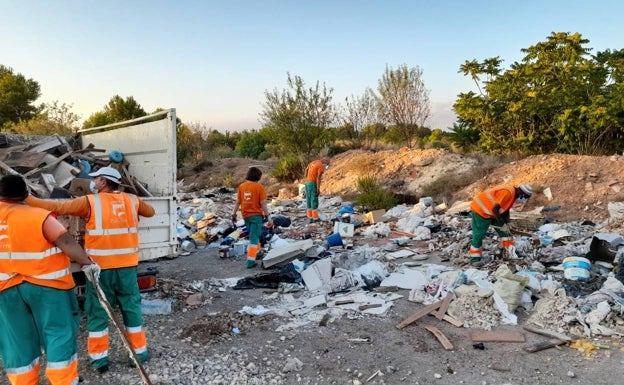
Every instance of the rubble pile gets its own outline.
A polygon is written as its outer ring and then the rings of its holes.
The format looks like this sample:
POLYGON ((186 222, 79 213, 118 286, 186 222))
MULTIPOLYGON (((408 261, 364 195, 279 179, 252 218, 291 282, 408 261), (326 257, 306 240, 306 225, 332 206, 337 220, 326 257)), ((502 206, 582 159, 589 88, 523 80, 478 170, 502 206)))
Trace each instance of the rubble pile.
MULTIPOLYGON (((251 273, 245 280, 223 282, 219 290, 271 287, 278 291, 269 300, 270 306, 261 310, 261 314, 277 314, 291 319, 279 328, 286 331, 291 326, 315 328, 323 317, 356 317, 368 314, 382 316, 401 298, 427 306, 447 301, 446 308, 440 318, 467 328, 493 329, 502 324, 518 324, 518 316, 527 317, 526 322, 578 338, 606 335, 612 336, 624 333, 621 306, 624 301, 624 288, 615 276, 619 254, 624 253, 619 206, 613 203, 613 217, 604 223, 548 223, 547 215, 558 207, 539 207, 531 211, 512 211, 512 231, 520 259, 509 259, 502 250, 492 229, 484 243, 484 254, 491 257, 492 262, 479 270, 468 268, 466 254, 470 239, 470 220, 467 202, 456 202, 450 209, 426 196, 413 206, 401 205, 390 209, 358 214, 352 205, 336 197, 322 197, 320 205, 323 222, 307 223, 302 198, 290 197, 272 200, 269 205, 277 226, 265 227, 262 242, 266 255, 261 262, 264 271, 251 273), (587 277, 569 276, 577 267, 566 267, 564 262, 570 259, 588 259, 587 277), (601 318, 592 313, 599 305, 606 314, 601 318), (606 282, 619 282, 620 286, 612 284, 607 290, 602 286, 606 282), (585 321, 591 314, 592 326, 585 321), (409 289, 409 297, 400 291, 409 289), (287 274, 283 272, 285 266, 290 266, 287 274)), ((193 242, 187 253, 209 248, 219 248, 221 258, 244 258, 246 241, 243 220, 235 224, 229 221, 234 201, 234 191, 222 189, 185 194, 180 201, 178 233, 180 242, 193 242)))
POLYGON ((41 198, 67 198, 84 195, 90 192, 89 183, 91 178, 87 175, 101 167, 110 166, 118 170, 122 176, 121 190, 140 196, 152 196, 144 182, 138 180, 129 173, 130 165, 122 153, 114 149, 106 149, 96 148, 93 144, 89 144, 83 148, 80 136, 63 137, 58 135, 45 136, 3 135, 2 146, 0 150, 0 166, 3 174, 23 175, 32 193, 41 198))

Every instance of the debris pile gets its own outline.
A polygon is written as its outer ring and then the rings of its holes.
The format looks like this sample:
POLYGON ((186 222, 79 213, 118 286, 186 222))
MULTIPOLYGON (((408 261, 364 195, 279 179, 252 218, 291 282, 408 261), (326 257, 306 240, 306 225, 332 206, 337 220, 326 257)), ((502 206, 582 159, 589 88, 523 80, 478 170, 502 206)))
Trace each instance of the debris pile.
MULTIPOLYGON (((552 332, 573 339, 623 335, 622 305, 624 301, 624 286, 619 278, 618 262, 624 251, 624 241, 620 235, 622 224, 619 206, 613 203, 613 217, 604 223, 549 223, 546 213, 561 208, 545 207, 526 212, 512 210, 512 232, 520 259, 510 259, 502 250, 494 231, 490 230, 484 244, 484 253, 493 261, 480 269, 467 268, 467 251, 470 239, 469 202, 457 202, 450 208, 425 196, 414 206, 400 205, 391 209, 360 213, 351 204, 335 197, 321 197, 321 223, 307 223, 303 200, 290 197, 286 199, 274 199, 269 205, 276 226, 263 228, 262 246, 266 253, 260 264, 266 271, 222 284, 219 290, 237 289, 272 288, 271 306, 254 310, 264 314, 277 314, 287 319, 278 330, 317 326, 343 316, 358 317, 368 314, 382 316, 401 298, 421 304, 420 310, 400 324, 401 328, 414 323, 421 317, 430 313, 455 326, 495 331, 500 324, 518 324, 518 315, 528 315, 526 323, 543 332, 552 332)), ((185 194, 180 199, 178 234, 180 242, 192 242, 186 253, 209 248, 218 249, 221 258, 245 258, 246 231, 243 220, 233 224, 229 219, 234 202, 234 190, 223 189, 185 194)), ((441 332, 433 327, 430 331, 446 349, 451 344, 441 332)))
POLYGON ((23 175, 32 193, 41 198, 67 198, 84 195, 90 192, 89 187, 90 180, 89 173, 96 171, 101 167, 110 166, 118 170, 122 176, 121 190, 143 197, 152 195, 144 182, 138 180, 129 173, 130 165, 121 152, 114 149, 100 149, 89 143, 83 148, 81 135, 63 137, 58 135, 45 136, 2 135, 0 154, 0 167, 5 174, 23 175))

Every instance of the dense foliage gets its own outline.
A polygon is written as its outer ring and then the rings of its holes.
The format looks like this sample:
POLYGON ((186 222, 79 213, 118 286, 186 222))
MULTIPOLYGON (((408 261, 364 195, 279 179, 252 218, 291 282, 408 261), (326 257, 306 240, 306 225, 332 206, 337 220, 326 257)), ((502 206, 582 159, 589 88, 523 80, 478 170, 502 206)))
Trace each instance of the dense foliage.
POLYGON ((33 118, 41 109, 33 103, 40 97, 40 87, 39 83, 32 79, 28 79, 23 75, 19 73, 15 73, 13 69, 0 64, 0 128, 5 129, 16 123, 33 118))
POLYGON ((581 37, 581 33, 551 33, 547 39, 521 51, 526 54, 521 61, 512 63, 509 69, 501 69, 502 59, 495 57, 479 62, 475 60, 467 61, 460 67, 460 71, 474 80, 479 93, 471 92, 461 93, 454 106, 462 125, 455 128, 456 138, 461 138, 463 147, 468 145, 467 139, 476 131, 479 135, 478 148, 487 152, 528 154, 557 152, 583 154, 609 154, 622 149, 624 137, 622 129, 624 121, 624 50, 608 50, 591 55, 591 49, 585 46, 590 41, 581 37))

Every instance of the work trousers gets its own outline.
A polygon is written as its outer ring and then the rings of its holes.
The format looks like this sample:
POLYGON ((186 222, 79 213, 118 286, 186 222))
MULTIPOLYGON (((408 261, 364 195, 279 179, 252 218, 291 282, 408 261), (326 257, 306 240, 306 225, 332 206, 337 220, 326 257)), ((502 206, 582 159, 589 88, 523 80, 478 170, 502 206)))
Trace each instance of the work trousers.
POLYGON ((313 182, 306 182, 305 185, 306 198, 307 218, 312 219, 319 219, 318 202, 317 184, 313 182))
POLYGON ((76 334, 80 318, 80 312, 74 291, 55 289, 25 282, 0 292, 0 352, 7 375, 11 384, 22 384, 35 385, 39 383, 39 373, 42 347, 46 354, 47 362, 45 373, 49 383, 53 385, 74 385, 78 383, 77 351, 76 334))
MULTIPOLYGON (((501 220, 497 220, 492 218, 484 218, 472 211, 472 218, 471 222, 472 230, 472 236, 471 249, 481 249, 484 238, 490 225, 499 226, 503 226, 505 222, 501 220)), ((514 244, 511 239, 511 235, 504 231, 496 227, 495 230, 498 234, 504 247, 514 244)))
POLYGON ((251 215, 251 216, 244 218, 245 225, 247 229, 248 233, 249 244, 247 248, 247 261, 251 261, 255 262, 258 252, 260 248, 260 238, 262 231, 262 215, 251 215))
MULTIPOLYGON (((145 333, 142 327, 141 300, 137 279, 137 267, 126 267, 128 268, 106 269, 101 271, 99 283, 108 301, 113 308, 117 304, 121 311, 125 328, 125 333, 131 345, 141 362, 145 361, 149 358, 145 333)), ((86 289, 85 308, 87 315, 88 345, 88 353, 91 365, 97 368, 108 365, 109 329, 109 321, 108 316, 98 299, 92 283, 87 281, 86 289)))

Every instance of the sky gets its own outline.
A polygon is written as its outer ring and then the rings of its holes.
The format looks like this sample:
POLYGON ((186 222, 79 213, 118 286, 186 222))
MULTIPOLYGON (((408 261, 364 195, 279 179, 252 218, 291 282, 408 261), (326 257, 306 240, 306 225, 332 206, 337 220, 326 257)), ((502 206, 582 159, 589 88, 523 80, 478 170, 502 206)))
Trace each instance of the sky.
POLYGON ((104 107, 113 96, 132 97, 149 113, 159 108, 175 108, 178 117, 184 122, 222 131, 260 129, 265 92, 287 90, 287 74, 299 76, 311 87, 318 83, 332 89, 335 104, 344 104, 345 97, 360 97, 367 88, 375 89, 386 68, 420 67, 425 87, 430 91, 431 111, 428 127, 447 129, 456 119, 451 107, 460 92, 477 91, 473 81, 457 71, 466 60, 482 60, 499 55, 504 69, 523 58, 522 50, 546 39, 553 32, 580 32, 594 51, 624 48, 624 0, 529 0, 517 1, 495 0, 227 0, 220 1, 104 0, 0 0, 0 63, 40 83, 42 95, 37 103, 57 101, 72 105, 72 110, 84 120, 104 107))

